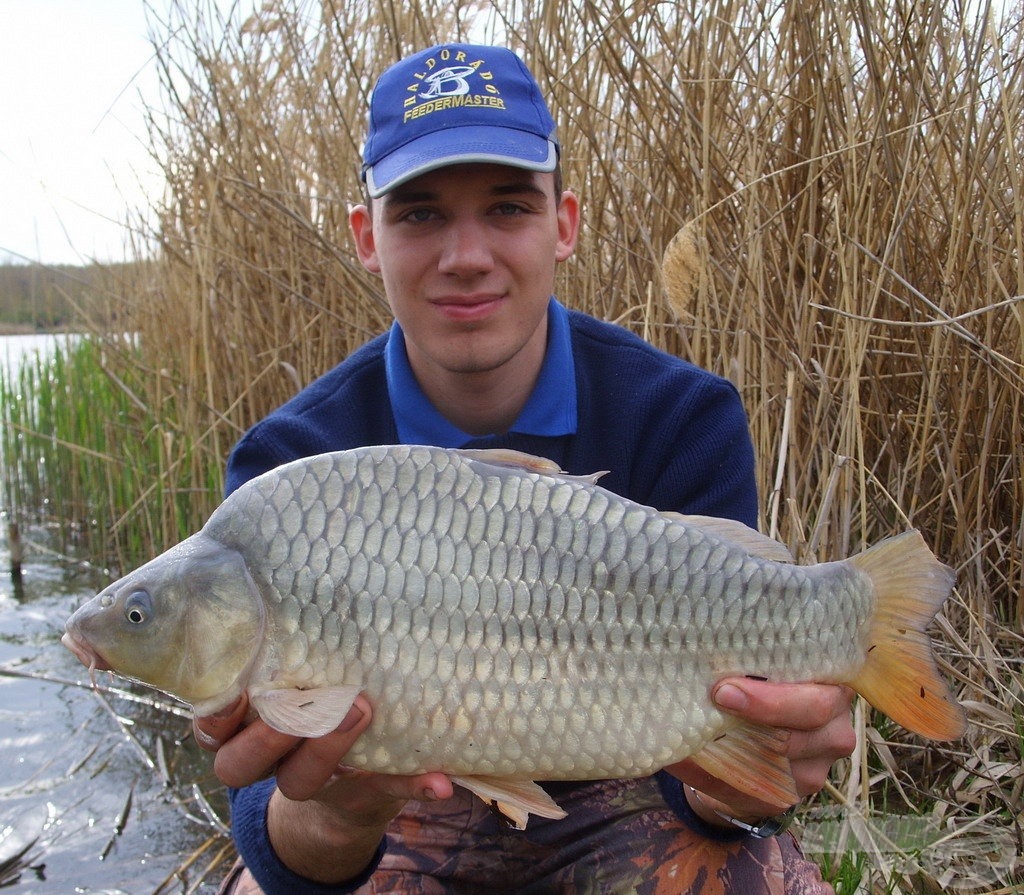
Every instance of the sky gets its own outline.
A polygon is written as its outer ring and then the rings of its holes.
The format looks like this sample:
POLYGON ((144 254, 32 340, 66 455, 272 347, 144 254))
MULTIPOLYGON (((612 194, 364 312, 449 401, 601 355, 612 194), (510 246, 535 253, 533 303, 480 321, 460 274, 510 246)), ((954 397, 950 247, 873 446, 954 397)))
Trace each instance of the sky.
POLYGON ((160 105, 159 81, 148 29, 144 0, 0 0, 0 263, 36 261, 48 264, 80 264, 133 258, 125 223, 136 220, 163 191, 159 167, 149 156, 144 111, 147 104, 160 105))
POLYGON ((159 95, 157 74, 148 40, 143 0, 0 0, 0 153, 0 262, 38 261, 49 264, 123 260, 129 256, 125 231, 129 208, 146 208, 147 195, 160 192, 162 178, 147 152, 142 95, 154 102, 159 95))

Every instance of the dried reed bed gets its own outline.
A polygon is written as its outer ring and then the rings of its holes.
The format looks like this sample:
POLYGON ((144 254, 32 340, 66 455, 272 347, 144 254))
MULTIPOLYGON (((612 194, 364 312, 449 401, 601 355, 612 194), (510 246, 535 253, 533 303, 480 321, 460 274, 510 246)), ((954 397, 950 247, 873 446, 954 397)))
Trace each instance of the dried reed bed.
MULTIPOLYGON (((152 112, 153 142, 169 182, 142 250, 155 256, 153 284, 123 307, 144 350, 125 357, 145 391, 138 396, 166 444, 166 465, 151 487, 179 488, 182 469, 216 470, 239 432, 389 323, 378 283, 359 268, 350 248, 345 211, 362 197, 357 171, 367 92, 381 70, 404 53, 453 37, 505 42, 522 52, 550 95, 563 140, 565 180, 584 200, 585 230, 581 248, 560 274, 559 295, 568 304, 634 328, 654 343, 732 378, 746 402, 759 456, 765 523, 804 558, 832 559, 913 524, 960 573, 959 603, 947 613, 945 656, 976 722, 969 742, 943 752, 905 747, 895 755, 865 718, 861 723, 875 750, 858 754, 834 793, 843 802, 863 805, 869 782, 953 827, 980 816, 1014 829, 1021 812, 1019 630, 1024 613, 1024 253, 1024 128, 1021 12, 1002 20, 985 4, 969 13, 954 4, 830 2, 629 3, 606 0, 499 4, 267 1, 257 16, 226 21, 182 1, 153 23, 167 106, 152 112), (664 301, 659 262, 666 245, 686 225, 665 270, 673 302, 664 301)), ((944 884, 969 890, 970 874, 948 870, 944 884)), ((190 500, 197 523, 217 497, 190 500)))

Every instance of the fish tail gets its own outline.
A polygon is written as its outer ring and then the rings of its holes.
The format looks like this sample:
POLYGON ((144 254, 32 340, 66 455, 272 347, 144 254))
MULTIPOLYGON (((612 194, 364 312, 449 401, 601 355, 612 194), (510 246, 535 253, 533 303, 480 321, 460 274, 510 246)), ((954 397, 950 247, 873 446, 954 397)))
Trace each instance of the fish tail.
POLYGON ((910 531, 882 542, 850 559, 850 563, 870 578, 875 588, 875 612, 868 633, 866 663, 850 685, 873 706, 907 729, 934 740, 951 740, 963 735, 966 727, 965 714, 940 676, 926 629, 951 591, 955 578, 953 570, 941 563, 928 548, 919 531, 910 531))

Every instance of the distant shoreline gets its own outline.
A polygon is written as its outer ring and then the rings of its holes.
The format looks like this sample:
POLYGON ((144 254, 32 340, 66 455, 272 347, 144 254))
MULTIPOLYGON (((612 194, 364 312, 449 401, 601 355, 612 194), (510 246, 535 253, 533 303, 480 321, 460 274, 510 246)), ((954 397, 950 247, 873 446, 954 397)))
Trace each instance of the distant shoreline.
POLYGON ((65 328, 38 328, 30 324, 17 324, 0 322, 0 336, 35 335, 53 335, 64 334, 69 331, 65 328))

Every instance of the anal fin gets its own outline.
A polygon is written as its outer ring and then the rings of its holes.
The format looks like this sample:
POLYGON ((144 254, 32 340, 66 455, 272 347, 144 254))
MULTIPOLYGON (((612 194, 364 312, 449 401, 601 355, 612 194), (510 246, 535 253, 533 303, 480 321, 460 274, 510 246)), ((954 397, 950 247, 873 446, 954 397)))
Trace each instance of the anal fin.
POLYGON ((781 812, 800 801, 785 750, 789 740, 789 731, 745 723, 741 723, 730 728, 708 743, 689 759, 708 773, 738 790, 767 803, 776 804, 781 812))
POLYGON ((451 780, 456 784, 464 787, 502 814, 515 829, 521 830, 525 829, 529 814, 555 819, 562 819, 567 815, 539 785, 531 781, 481 775, 470 775, 464 776, 452 775, 451 780))

